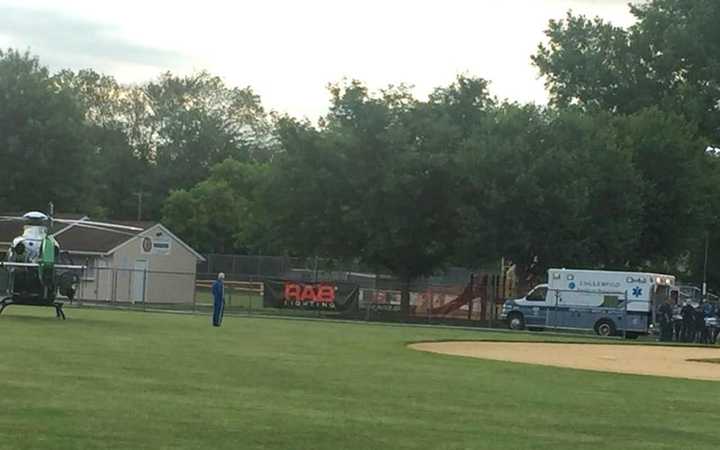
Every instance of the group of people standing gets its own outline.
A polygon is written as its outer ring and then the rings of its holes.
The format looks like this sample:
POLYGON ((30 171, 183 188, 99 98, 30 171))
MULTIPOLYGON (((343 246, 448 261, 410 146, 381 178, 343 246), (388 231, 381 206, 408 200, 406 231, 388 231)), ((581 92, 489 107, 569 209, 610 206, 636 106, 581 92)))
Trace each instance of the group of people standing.
POLYGON ((717 326, 710 326, 707 319, 718 318, 720 313, 717 306, 707 302, 700 301, 694 306, 690 301, 680 304, 677 300, 676 291, 673 296, 660 306, 657 319, 660 325, 660 341, 667 341, 708 344, 715 343, 718 337, 720 330, 717 326))

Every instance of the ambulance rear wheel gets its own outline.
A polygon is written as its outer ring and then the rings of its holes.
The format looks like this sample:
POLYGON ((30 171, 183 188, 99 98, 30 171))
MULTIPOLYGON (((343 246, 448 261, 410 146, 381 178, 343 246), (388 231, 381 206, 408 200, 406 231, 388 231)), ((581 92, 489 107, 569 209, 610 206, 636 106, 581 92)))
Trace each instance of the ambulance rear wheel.
POLYGON ((604 319, 597 322, 595 326, 595 330, 598 335, 607 337, 610 336, 614 336, 616 333, 616 329, 615 325, 610 319, 604 319))
POLYGON ((519 313, 511 313, 508 317, 508 325, 509 329, 514 330, 525 330, 525 321, 523 315, 519 313))

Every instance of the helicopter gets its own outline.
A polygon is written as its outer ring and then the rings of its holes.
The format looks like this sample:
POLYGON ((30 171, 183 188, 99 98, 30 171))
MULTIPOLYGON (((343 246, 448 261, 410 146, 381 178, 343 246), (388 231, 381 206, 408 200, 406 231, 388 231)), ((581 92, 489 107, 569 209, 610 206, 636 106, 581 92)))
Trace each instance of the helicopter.
POLYGON ((61 259, 64 255, 52 231, 55 223, 73 226, 111 231, 126 234, 143 230, 136 227, 84 220, 55 219, 54 214, 54 205, 50 202, 48 214, 34 210, 21 216, 0 216, 0 221, 23 223, 23 235, 14 238, 7 253, 6 261, 0 261, 0 269, 6 269, 9 274, 8 295, 0 300, 0 315, 9 305, 45 306, 54 307, 58 318, 65 320, 62 302, 58 300, 58 295, 73 300, 80 280, 77 273, 84 271, 86 266, 62 263, 61 259))

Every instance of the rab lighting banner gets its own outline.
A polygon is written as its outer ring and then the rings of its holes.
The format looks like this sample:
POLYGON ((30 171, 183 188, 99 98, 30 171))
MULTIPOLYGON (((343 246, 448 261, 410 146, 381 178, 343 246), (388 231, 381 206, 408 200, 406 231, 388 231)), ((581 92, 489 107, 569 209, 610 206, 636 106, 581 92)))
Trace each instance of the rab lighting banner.
POLYGON ((342 312, 358 311, 358 298, 359 290, 357 285, 347 283, 329 282, 322 282, 312 283, 284 280, 264 280, 263 306, 267 308, 278 308, 335 310, 342 312))

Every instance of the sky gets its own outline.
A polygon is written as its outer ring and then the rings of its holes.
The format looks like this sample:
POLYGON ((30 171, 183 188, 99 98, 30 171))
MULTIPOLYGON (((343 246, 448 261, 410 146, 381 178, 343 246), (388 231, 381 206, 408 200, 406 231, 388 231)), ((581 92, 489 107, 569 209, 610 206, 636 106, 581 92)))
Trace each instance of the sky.
POLYGON ((252 87, 268 109, 314 120, 326 113, 329 102, 327 84, 345 79, 360 79, 372 89, 403 83, 413 86, 415 94, 422 99, 435 87, 448 86, 459 73, 491 80, 491 94, 514 101, 544 103, 548 100, 542 80, 530 61, 550 19, 561 19, 568 10, 605 19, 622 27, 634 23, 626 0, 259 0, 217 0, 190 1, 144 0, 0 0, 0 48, 11 47, 32 52, 53 70, 91 68, 114 77, 124 83, 142 83, 168 70, 181 75, 204 69, 223 78, 229 86, 252 87))

